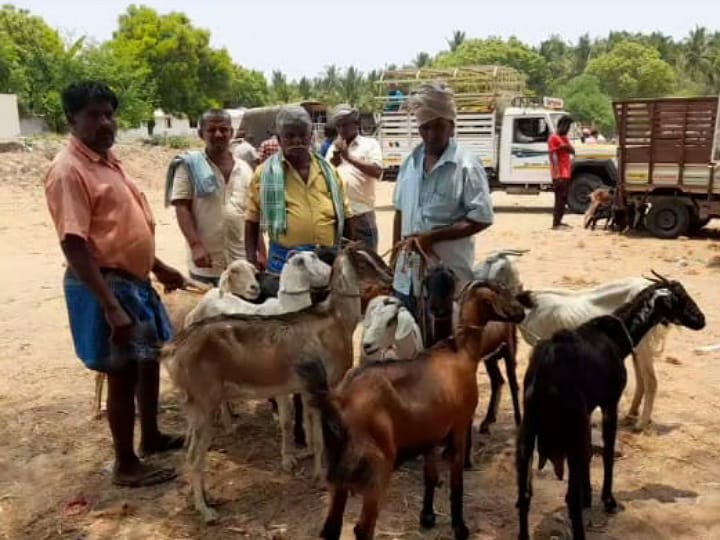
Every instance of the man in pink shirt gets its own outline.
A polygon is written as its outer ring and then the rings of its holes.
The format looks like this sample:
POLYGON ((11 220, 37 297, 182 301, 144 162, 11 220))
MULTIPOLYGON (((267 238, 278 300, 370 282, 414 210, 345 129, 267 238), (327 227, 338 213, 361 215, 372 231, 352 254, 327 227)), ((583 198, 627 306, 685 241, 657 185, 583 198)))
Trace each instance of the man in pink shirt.
POLYGON ((87 81, 69 86, 62 94, 63 107, 71 128, 71 135, 67 146, 55 157, 45 178, 46 199, 68 266, 64 279, 64 289, 74 347, 77 355, 89 369, 107 374, 109 387, 107 400, 108 418, 115 450, 113 484, 130 487, 146 486, 170 480, 176 475, 174 469, 150 466, 137 458, 133 443, 136 397, 140 412, 141 428, 140 451, 145 455, 181 448, 183 439, 160 433, 157 423, 159 376, 158 356, 161 343, 170 339, 172 331, 166 311, 149 281, 151 271, 168 290, 183 287, 183 276, 155 257, 154 222, 145 196, 127 176, 120 162, 112 152, 117 127, 115 117, 118 101, 114 93, 103 83, 87 81))
POLYGON ((568 116, 563 116, 558 120, 556 132, 550 135, 548 142, 548 148, 555 199, 552 228, 556 230, 569 229, 570 227, 562 222, 567 203, 570 180, 572 175, 572 156, 575 151, 567 136, 573 120, 568 116))

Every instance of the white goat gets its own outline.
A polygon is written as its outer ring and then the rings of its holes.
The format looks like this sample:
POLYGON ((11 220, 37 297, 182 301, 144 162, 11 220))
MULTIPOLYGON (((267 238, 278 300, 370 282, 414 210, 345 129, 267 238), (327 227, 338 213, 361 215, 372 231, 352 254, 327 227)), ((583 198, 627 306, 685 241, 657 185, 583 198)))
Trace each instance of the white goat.
MULTIPOLYGON (((559 329, 573 329, 595 317, 610 314, 622 305, 630 301, 653 282, 644 278, 628 278, 604 284, 595 288, 575 291, 563 290, 536 290, 522 293, 523 302, 529 309, 523 322, 518 326, 526 342, 533 346, 541 339, 548 339, 559 329)), ((635 392, 626 421, 633 422, 635 431, 642 431, 650 424, 652 411, 657 390, 657 380, 654 370, 654 358, 660 355, 664 349, 668 330, 668 326, 658 325, 648 332, 635 348, 636 358, 634 366, 636 378, 635 392), (645 394, 645 398, 642 414, 638 419, 639 406, 645 394)))
POLYGON ((261 304, 254 304, 234 295, 222 294, 222 289, 216 294, 207 294, 185 320, 185 326, 213 316, 233 314, 272 315, 298 311, 312 305, 310 290, 314 288, 327 286, 330 279, 331 267, 319 259, 314 252, 298 252, 291 256, 280 275, 278 298, 270 298, 261 304))
POLYGON ((494 252, 487 256, 485 261, 476 264, 473 268, 473 279, 481 281, 496 281, 505 285, 515 296, 521 292, 523 287, 514 258, 521 256, 530 250, 507 249, 494 252))
MULTIPOLYGON (((336 258, 332 274, 329 297, 321 303, 301 311, 268 317, 245 315, 229 315, 203 320, 183 330, 163 350, 163 361, 173 382, 187 397, 186 405, 191 433, 188 455, 195 506, 209 523, 218 517, 207 505, 204 494, 204 469, 206 454, 212 438, 212 417, 227 398, 243 397, 257 399, 277 396, 281 430, 281 451, 284 468, 292 468, 295 461, 290 451, 291 418, 289 412, 289 394, 304 391, 303 385, 294 368, 310 354, 321 354, 331 385, 337 384, 353 363, 352 334, 361 318, 360 291, 353 259, 347 253, 355 247, 347 246, 336 258)), ((311 446, 315 455, 313 470, 316 477, 322 476, 322 430, 317 409, 311 408, 311 446)))
MULTIPOLYGON (((280 275, 278 297, 268 299, 261 304, 254 304, 234 295, 222 294, 222 288, 219 296, 207 294, 194 310, 189 313, 185 321, 185 327, 207 318, 219 315, 242 314, 268 316, 299 311, 312 305, 311 288, 326 287, 329 283, 332 268, 318 258, 314 252, 296 252, 290 256, 280 275)), ((230 434, 233 430, 232 413, 229 402, 225 402, 220 410, 220 420, 226 432, 230 434)), ((306 417, 308 409, 306 405, 303 409, 306 417)), ((307 417, 303 426, 308 426, 307 417)))
POLYGON ((421 331, 410 312, 405 308, 400 300, 394 297, 382 295, 374 298, 368 304, 363 324, 363 328, 361 341, 362 345, 360 362, 361 366, 368 362, 393 358, 400 359, 411 359, 424 349, 421 331))

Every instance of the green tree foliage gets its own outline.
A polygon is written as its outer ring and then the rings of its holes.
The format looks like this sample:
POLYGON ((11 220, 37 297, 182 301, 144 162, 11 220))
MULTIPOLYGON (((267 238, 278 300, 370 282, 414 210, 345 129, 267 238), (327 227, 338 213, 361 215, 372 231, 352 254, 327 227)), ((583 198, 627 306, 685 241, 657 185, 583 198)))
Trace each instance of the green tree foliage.
POLYGON ((467 40, 457 47, 455 51, 441 55, 436 61, 434 65, 438 67, 450 67, 470 65, 491 65, 495 64, 512 67, 526 74, 528 78, 528 86, 534 91, 540 93, 544 92, 548 84, 550 71, 546 60, 542 55, 516 38, 511 36, 507 41, 497 38, 467 40))
POLYGON ((230 86, 230 92, 224 100, 224 105, 231 108, 240 107, 256 107, 265 105, 270 102, 270 92, 265 77, 261 72, 247 69, 237 65, 233 65, 233 77, 230 86))
POLYGON ((602 89, 613 98, 653 97, 665 95, 674 88, 676 80, 676 74, 673 68, 661 58, 660 53, 654 48, 632 41, 620 41, 607 52, 590 61, 585 72, 596 77, 601 81, 602 89))
POLYGON ((59 93, 66 81, 67 71, 71 59, 68 55, 76 52, 67 50, 57 31, 48 26, 41 18, 32 15, 27 11, 6 4, 0 10, 0 49, 2 56, 0 63, 0 81, 6 91, 11 91, 17 94, 24 111, 45 117, 54 128, 59 116, 62 121, 59 93))
POLYGON ((601 90, 600 82, 597 78, 590 75, 581 75, 572 79, 565 85, 561 95, 565 102, 565 107, 575 120, 586 124, 593 125, 606 134, 614 131, 614 117, 610 97, 601 90))
POLYGON ((148 69, 156 89, 155 104, 168 113, 197 117, 207 108, 220 106, 226 97, 230 96, 234 71, 232 61, 225 49, 216 50, 209 47, 210 32, 193 27, 188 17, 180 12, 160 15, 151 8, 140 6, 130 6, 125 14, 120 16, 118 30, 113 34, 112 47, 132 57, 138 65, 143 65, 148 69))
POLYGON ((79 78, 101 80, 107 83, 117 93, 120 104, 118 112, 119 123, 121 127, 134 127, 152 117, 156 88, 152 79, 150 70, 147 65, 135 62, 133 56, 107 42, 102 44, 88 46, 81 52, 79 58, 79 78))

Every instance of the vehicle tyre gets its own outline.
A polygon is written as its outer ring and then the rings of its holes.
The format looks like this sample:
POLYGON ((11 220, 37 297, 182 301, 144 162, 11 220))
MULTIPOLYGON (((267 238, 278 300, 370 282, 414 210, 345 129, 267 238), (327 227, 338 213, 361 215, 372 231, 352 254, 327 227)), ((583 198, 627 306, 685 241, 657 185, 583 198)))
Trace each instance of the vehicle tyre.
POLYGON ((582 214, 586 211, 590 204, 590 195, 594 190, 603 186, 602 179, 596 175, 588 173, 581 173, 571 179, 571 183, 569 187, 568 200, 568 207, 572 213, 582 214))
POLYGON ((688 233, 690 226, 690 211, 688 207, 681 199, 667 197, 669 198, 660 198, 651 200, 651 207, 645 216, 645 225, 648 231, 655 237, 665 239, 673 239, 688 233))

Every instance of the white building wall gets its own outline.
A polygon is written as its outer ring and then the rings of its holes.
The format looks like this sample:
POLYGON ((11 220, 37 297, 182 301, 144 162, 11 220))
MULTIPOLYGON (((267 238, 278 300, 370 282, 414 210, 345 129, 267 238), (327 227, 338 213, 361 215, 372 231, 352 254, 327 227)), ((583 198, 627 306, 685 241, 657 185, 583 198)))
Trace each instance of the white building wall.
POLYGON ((17 104, 17 97, 13 94, 0 94, 0 139, 14 139, 21 135, 19 114, 17 104))

